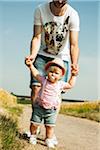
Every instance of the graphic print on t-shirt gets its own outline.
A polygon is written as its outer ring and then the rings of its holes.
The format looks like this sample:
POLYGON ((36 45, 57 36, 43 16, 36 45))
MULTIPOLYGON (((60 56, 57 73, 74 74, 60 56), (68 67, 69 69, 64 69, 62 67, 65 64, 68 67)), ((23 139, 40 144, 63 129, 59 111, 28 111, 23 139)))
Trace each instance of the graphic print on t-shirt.
POLYGON ((62 46, 66 36, 67 36, 68 32, 68 26, 69 16, 68 16, 63 25, 60 23, 53 22, 49 22, 44 25, 45 34, 45 38, 46 48, 45 47, 44 51, 51 54, 56 55, 59 53, 61 46, 62 46))

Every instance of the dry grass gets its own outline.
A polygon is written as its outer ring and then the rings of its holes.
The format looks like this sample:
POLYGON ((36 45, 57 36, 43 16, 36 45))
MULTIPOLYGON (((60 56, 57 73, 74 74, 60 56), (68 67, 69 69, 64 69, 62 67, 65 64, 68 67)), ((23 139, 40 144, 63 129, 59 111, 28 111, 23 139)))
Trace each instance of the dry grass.
POLYGON ((8 106, 12 107, 16 106, 17 102, 17 98, 6 91, 2 89, 0 89, 0 107, 8 107, 6 106, 10 107, 8 106))
POLYGON ((88 102, 74 103, 62 103, 60 113, 73 116, 78 117, 85 118, 99 122, 100 122, 100 101, 94 101, 92 102, 88 102))
POLYGON ((0 123, 1 121, 0 126, 0 136, 1 146, 1 150, 21 150, 22 148, 21 142, 19 138, 18 137, 18 132, 17 121, 14 121, 16 120, 12 118, 7 116, 0 115, 0 123))
POLYGON ((21 150, 22 148, 22 144, 18 137, 18 134, 15 133, 18 133, 17 122, 18 114, 19 116, 22 112, 22 107, 20 107, 17 103, 17 97, 13 96, 9 93, 6 91, 2 89, 0 89, 0 149, 3 150, 21 150))

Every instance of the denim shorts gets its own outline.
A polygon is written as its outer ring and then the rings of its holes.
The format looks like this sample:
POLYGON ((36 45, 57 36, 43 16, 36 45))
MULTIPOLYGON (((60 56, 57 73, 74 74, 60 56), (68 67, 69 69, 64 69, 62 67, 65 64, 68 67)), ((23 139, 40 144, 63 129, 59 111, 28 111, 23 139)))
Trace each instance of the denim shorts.
POLYGON ((55 126, 57 115, 57 109, 54 108, 50 109, 46 109, 41 106, 40 106, 37 104, 35 104, 33 110, 31 118, 31 123, 35 124, 39 124, 43 123, 48 126, 55 126))
MULTIPOLYGON (((37 68, 41 75, 46 76, 46 71, 45 73, 44 66, 48 63, 46 62, 51 61, 55 58, 52 58, 44 56, 38 54, 34 63, 34 66, 37 68)), ((65 67, 66 69, 67 67, 66 73, 62 79, 63 81, 67 81, 68 80, 69 68, 69 62, 68 61, 64 61, 65 67)), ((39 82, 31 76, 33 75, 31 73, 30 87, 31 89, 32 87, 32 85, 38 85, 39 82)))

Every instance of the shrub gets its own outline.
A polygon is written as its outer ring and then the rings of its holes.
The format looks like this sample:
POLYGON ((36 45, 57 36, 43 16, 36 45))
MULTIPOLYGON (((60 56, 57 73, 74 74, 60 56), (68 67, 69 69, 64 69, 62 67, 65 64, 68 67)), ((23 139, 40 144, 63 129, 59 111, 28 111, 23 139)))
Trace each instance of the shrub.
POLYGON ((1 116, 0 114, 0 136, 1 140, 2 150, 21 150, 20 139, 19 141, 18 136, 17 132, 18 134, 17 122, 14 120, 10 118, 5 117, 7 116, 1 116))
POLYGON ((83 102, 79 103, 71 103, 73 104, 69 103, 64 104, 66 103, 63 104, 62 102, 60 113, 67 114, 65 115, 70 115, 78 117, 90 119, 95 121, 100 122, 100 103, 99 101, 95 101, 93 102, 87 102, 81 103, 83 102))

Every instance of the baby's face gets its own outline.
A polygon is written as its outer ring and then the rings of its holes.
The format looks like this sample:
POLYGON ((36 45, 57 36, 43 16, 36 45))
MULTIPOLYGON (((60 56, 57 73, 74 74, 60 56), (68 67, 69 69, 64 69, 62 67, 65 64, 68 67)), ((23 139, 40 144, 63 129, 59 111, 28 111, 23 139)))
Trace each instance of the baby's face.
POLYGON ((47 74, 48 76, 48 80, 53 83, 57 82, 62 76, 62 69, 57 66, 53 66, 49 67, 47 74))

